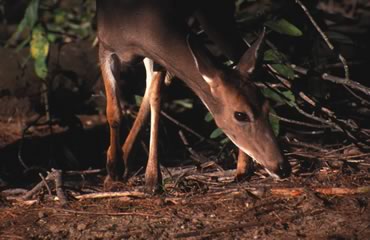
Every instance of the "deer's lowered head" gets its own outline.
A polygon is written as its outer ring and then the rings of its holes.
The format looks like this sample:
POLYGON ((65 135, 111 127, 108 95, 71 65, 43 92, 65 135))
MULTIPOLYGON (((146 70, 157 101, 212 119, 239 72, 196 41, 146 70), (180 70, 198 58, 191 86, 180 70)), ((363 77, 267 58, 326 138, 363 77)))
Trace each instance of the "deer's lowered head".
POLYGON ((214 118, 216 123, 237 147, 264 167, 271 176, 278 178, 283 178, 289 176, 291 170, 289 162, 284 158, 280 150, 275 136, 269 123, 269 104, 252 81, 252 74, 257 64, 259 50, 264 37, 264 32, 246 52, 243 56, 235 69, 226 69, 217 65, 207 51, 193 51, 193 45, 197 43, 188 38, 188 44, 193 56, 196 65, 204 80, 209 85, 210 91, 210 96, 202 100, 210 111, 214 118))

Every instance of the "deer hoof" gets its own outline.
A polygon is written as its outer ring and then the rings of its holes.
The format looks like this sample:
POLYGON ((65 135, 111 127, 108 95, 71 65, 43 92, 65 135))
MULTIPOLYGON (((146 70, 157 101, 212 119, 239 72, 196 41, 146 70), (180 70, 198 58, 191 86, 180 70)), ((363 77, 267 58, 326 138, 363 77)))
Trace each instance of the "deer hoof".
POLYGON ((113 189, 116 181, 114 181, 109 175, 107 176, 106 177, 104 181, 104 189, 105 191, 109 191, 113 189))
POLYGON ((234 180, 236 181, 234 182, 241 182, 250 180, 250 179, 252 175, 251 173, 247 173, 239 174, 237 173, 234 180))
POLYGON ((237 171, 235 178, 235 182, 239 182, 248 181, 250 180, 254 172, 254 168, 252 167, 250 167, 245 170, 247 171, 237 171))
POLYGON ((156 178, 146 178, 145 188, 145 192, 149 194, 157 194, 163 192, 163 188, 162 187, 159 183, 158 179, 156 178))
POLYGON ((108 175, 111 179, 111 180, 116 181, 121 181, 122 179, 122 173, 124 170, 123 164, 116 163, 119 161, 107 161, 106 168, 108 175))
POLYGON ((122 176, 122 180, 125 182, 127 182, 129 178, 128 169, 129 168, 125 167, 124 172, 122 176))

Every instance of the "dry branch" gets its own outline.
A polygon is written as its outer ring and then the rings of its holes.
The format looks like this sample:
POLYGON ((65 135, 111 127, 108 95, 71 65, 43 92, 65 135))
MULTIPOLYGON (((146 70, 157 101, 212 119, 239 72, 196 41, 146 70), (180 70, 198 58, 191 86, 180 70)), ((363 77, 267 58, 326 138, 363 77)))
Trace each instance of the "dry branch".
POLYGON ((112 216, 135 216, 152 217, 156 217, 156 215, 144 213, 134 212, 92 212, 86 211, 72 210, 60 208, 49 208, 50 210, 55 211, 55 210, 57 211, 74 214, 87 215, 93 215, 112 216))
MULTIPOLYGON (((370 191, 370 186, 365 186, 361 187, 354 188, 340 187, 318 187, 310 188, 311 191, 327 195, 337 195, 335 196, 352 195, 356 194, 369 193, 370 191)), ((272 195, 275 195, 289 197, 296 197, 302 195, 307 192, 307 189, 303 187, 298 187, 296 188, 271 188, 270 191, 272 195)))
MULTIPOLYGON (((297 3, 302 9, 311 22, 312 24, 319 33, 331 51, 332 51, 336 52, 334 46, 326 35, 321 29, 306 7, 300 0, 296 0, 297 3)), ((339 52, 338 54, 338 58, 339 58, 343 65, 345 75, 345 79, 348 80, 350 79, 349 74, 349 68, 346 60, 339 52)))
POLYGON ((75 196, 74 197, 79 200, 92 199, 110 198, 123 197, 143 198, 150 196, 149 195, 142 192, 136 191, 127 191, 125 192, 106 192, 96 193, 86 194, 75 196))
POLYGON ((66 195, 64 194, 63 187, 62 178, 62 174, 61 170, 54 170, 53 168, 53 172, 55 172, 55 183, 56 193, 61 204, 62 205, 66 205, 68 201, 66 195))
POLYGON ((48 185, 48 183, 52 181, 56 181, 57 178, 60 177, 61 172, 56 170, 52 169, 52 172, 49 172, 46 178, 41 180, 36 186, 20 198, 23 200, 27 200, 31 199, 34 195, 41 191, 42 187, 46 185, 48 185))
MULTIPOLYGON (((327 73, 323 73, 321 76, 322 79, 328 81, 338 84, 341 84, 349 87, 356 90, 360 91, 369 96, 370 96, 370 88, 363 85, 357 82, 350 79, 346 79, 331 75, 327 73)), ((301 74, 306 75, 308 74, 308 70, 302 67, 298 66, 294 64, 289 65, 292 67, 294 71, 301 74)))
POLYGON ((100 173, 103 171, 100 169, 95 170, 75 171, 68 171, 64 173, 63 174, 61 170, 52 169, 52 171, 48 173, 48 175, 44 178, 40 176, 42 180, 33 188, 26 193, 21 197, 16 199, 20 201, 25 201, 30 200, 33 196, 37 194, 41 191, 43 187, 46 187, 50 195, 52 191, 49 186, 49 182, 54 182, 56 194, 61 204, 62 205, 63 205, 67 204, 68 200, 64 192, 63 187, 63 182, 62 175, 70 175, 68 176, 80 175, 93 174, 100 173))

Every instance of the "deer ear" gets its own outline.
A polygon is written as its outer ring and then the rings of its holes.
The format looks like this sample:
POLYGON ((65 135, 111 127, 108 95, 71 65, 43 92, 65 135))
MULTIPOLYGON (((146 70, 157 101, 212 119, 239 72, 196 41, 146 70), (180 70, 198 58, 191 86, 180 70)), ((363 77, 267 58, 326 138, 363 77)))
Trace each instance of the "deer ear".
POLYGON ((219 78, 220 72, 219 68, 217 66, 216 62, 210 52, 195 39, 195 37, 188 33, 187 38, 187 44, 192 56, 195 63, 196 67, 202 76, 203 78, 211 88, 217 87, 219 82, 219 78))
POLYGON ((258 62, 260 49, 265 35, 265 29, 263 29, 263 31, 258 38, 252 45, 244 54, 241 58, 237 66, 237 70, 244 76, 251 75, 255 69, 257 62, 258 62))

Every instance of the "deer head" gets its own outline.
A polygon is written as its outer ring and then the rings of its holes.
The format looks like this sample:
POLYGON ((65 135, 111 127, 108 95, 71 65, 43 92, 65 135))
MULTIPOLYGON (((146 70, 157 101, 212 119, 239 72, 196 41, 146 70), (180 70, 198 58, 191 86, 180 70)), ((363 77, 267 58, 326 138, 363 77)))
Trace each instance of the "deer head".
POLYGON ((209 87, 210 93, 203 101, 213 116, 216 123, 230 139, 233 143, 267 170, 270 175, 277 178, 282 178, 290 175, 290 165, 283 157, 280 150, 275 136, 269 123, 269 104, 252 81, 252 75, 256 67, 258 60, 258 55, 264 36, 263 32, 252 46, 246 51, 235 69, 226 69, 215 62, 209 52, 203 48, 196 46, 197 42, 188 37, 188 45, 191 51, 198 70, 209 87), (192 51, 195 47, 197 51, 192 51))

